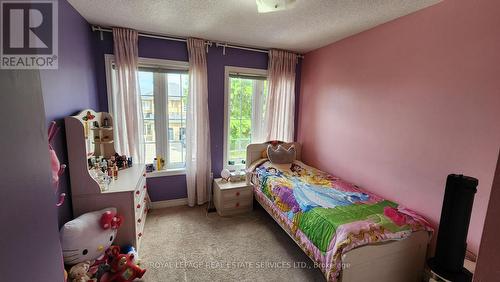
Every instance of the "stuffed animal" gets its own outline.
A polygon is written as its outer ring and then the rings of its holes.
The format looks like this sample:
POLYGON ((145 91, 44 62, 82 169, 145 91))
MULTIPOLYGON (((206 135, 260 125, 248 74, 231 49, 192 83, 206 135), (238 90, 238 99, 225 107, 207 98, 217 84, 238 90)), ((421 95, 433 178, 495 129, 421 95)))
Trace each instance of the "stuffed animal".
POLYGON ((75 265, 70 269, 69 274, 69 282, 85 282, 92 281, 88 274, 90 267, 90 261, 85 261, 75 265))
POLYGON ((137 265, 140 266, 139 258, 138 253, 135 248, 135 247, 130 245, 126 245, 121 248, 121 253, 126 254, 131 254, 133 255, 133 259, 132 262, 137 265))
POLYGON ((93 212, 86 213, 73 220, 66 223, 60 230, 60 236, 63 253, 64 264, 72 265, 86 261, 91 261, 95 260, 102 261, 104 256, 104 252, 110 247, 116 237, 117 231, 122 222, 122 217, 117 215, 115 208, 107 208, 102 210, 93 212))
POLYGON ((111 248, 112 258, 109 263, 111 267, 111 272, 105 273, 103 277, 101 278, 100 282, 127 282, 132 281, 137 278, 142 278, 146 270, 141 268, 132 262, 134 259, 134 254, 131 253, 127 254, 120 254, 120 248, 114 246, 111 248))
MULTIPOLYGON (((60 164, 59 160, 55 151, 52 145, 54 141, 54 137, 57 133, 59 129, 57 126, 55 121, 52 121, 49 126, 48 131, 49 153, 51 166, 52 178, 52 183, 55 189, 56 194, 59 187, 59 179, 63 174, 65 170, 66 166, 65 164, 60 164)), ((59 207, 63 205, 66 194, 62 192, 59 196, 59 200, 56 206, 59 207)))

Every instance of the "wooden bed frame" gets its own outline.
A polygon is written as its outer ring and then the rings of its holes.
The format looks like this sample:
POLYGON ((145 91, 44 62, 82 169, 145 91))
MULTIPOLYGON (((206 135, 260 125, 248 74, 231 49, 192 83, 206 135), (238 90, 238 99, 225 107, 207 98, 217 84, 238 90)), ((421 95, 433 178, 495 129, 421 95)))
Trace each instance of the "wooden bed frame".
MULTIPOLYGON (((343 282, 374 281, 394 282, 407 281, 423 281, 424 269, 427 250, 430 239, 430 234, 425 231, 420 231, 411 234, 407 239, 362 246, 351 250, 345 253, 342 257, 342 262, 345 267, 342 271, 339 280, 343 282)), ((256 161, 262 158, 262 152, 267 148, 268 143, 261 144, 251 144, 247 146, 246 165, 247 168, 256 161)), ((268 208, 255 197, 259 203, 307 255, 307 253, 297 241, 278 220, 274 218, 268 208)), ((297 152, 296 159, 301 161, 301 147, 298 142, 281 144, 287 146, 294 144, 297 152)), ((250 174, 247 172, 247 184, 255 186, 251 181, 250 174)), ((314 262, 313 258, 309 258, 314 262)))

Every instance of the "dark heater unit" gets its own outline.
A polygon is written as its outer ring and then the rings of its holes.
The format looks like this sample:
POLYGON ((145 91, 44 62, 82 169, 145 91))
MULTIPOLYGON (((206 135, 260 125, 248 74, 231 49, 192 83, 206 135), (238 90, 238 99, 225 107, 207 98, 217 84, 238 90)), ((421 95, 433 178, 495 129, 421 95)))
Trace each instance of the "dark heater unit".
POLYGON ((428 264, 432 271, 443 278, 456 282, 467 281, 472 281, 472 274, 463 267, 466 250, 466 241, 475 192, 477 192, 478 179, 461 175, 450 174, 447 178, 445 192, 438 233, 435 257, 429 259, 428 264))

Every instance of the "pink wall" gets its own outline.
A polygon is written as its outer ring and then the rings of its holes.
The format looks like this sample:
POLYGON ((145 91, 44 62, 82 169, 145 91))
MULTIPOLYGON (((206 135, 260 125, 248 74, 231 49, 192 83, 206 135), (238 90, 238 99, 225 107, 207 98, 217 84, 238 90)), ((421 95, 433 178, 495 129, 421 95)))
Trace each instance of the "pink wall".
POLYGON ((480 183, 475 200, 468 240, 470 250, 477 253, 482 231, 500 143, 500 32, 499 1, 482 1, 454 0, 447 1, 306 54, 302 71, 298 134, 298 141, 303 143, 303 157, 306 162, 357 184, 386 198, 418 211, 436 225, 439 220, 446 176, 450 173, 462 173, 478 178, 480 183))

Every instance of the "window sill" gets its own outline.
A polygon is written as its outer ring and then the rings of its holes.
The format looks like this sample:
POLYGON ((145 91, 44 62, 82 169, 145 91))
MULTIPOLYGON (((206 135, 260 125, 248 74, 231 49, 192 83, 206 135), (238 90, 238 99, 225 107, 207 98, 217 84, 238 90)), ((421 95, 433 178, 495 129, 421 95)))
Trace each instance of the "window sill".
POLYGON ((186 172, 185 168, 181 168, 179 169, 172 169, 157 171, 146 173, 146 178, 163 177, 167 176, 184 175, 186 174, 186 172))
POLYGON ((227 169, 230 171, 237 171, 246 170, 246 165, 244 164, 240 164, 236 165, 227 165, 222 168, 227 169))

